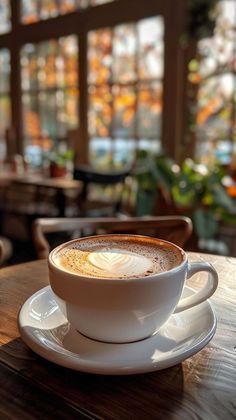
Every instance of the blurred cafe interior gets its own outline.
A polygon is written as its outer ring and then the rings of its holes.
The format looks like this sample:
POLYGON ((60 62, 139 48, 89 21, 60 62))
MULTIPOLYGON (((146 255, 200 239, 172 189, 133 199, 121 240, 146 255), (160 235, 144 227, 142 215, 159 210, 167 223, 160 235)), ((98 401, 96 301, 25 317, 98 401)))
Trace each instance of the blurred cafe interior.
MULTIPOLYGON (((38 218, 108 217, 187 216, 193 221, 193 232, 185 247, 190 250, 236 257, 236 2, 231 0, 96 0, 0 0, 0 236, 3 246, 2 266, 36 259, 31 227, 38 218)), ((64 232, 62 237, 52 233, 51 240, 53 245, 68 238, 64 232)))

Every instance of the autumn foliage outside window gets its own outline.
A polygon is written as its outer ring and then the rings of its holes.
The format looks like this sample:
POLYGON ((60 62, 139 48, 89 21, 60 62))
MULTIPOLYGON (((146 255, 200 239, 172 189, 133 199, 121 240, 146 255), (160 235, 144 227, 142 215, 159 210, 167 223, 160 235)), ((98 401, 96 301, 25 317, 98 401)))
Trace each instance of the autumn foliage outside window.
POLYGON ((92 161, 97 164, 104 164, 104 161, 119 165, 133 159, 135 150, 148 147, 156 151, 160 145, 162 110, 163 66, 164 43, 163 45, 164 26, 162 17, 153 17, 134 23, 120 25, 113 28, 106 28, 90 32, 88 38, 88 56, 89 68, 88 79, 89 101, 89 129, 92 161))

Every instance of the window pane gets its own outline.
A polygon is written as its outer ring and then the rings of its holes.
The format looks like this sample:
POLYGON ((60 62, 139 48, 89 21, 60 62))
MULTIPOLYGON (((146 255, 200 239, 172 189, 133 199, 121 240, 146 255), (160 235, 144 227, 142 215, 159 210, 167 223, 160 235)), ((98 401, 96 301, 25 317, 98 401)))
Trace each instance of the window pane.
POLYGON ((89 74, 88 79, 89 83, 97 84, 108 83, 111 77, 112 51, 112 31, 109 29, 105 29, 101 30, 95 31, 89 33, 88 42, 89 48, 88 52, 89 70, 89 74))
POLYGON ((136 99, 134 88, 130 87, 126 87, 114 86, 113 90, 114 102, 113 127, 113 133, 118 137, 131 137, 131 139, 134 135, 134 123, 136 99))
POLYGON ((22 83, 22 89, 25 90, 36 89, 37 87, 37 78, 38 74, 37 71, 38 67, 37 60, 36 46, 32 44, 27 44, 22 48, 21 53, 21 65, 22 79, 21 77, 22 83))
POLYGON ((78 53, 77 38, 73 35, 55 40, 51 40, 34 45, 30 44, 25 45, 21 51, 22 80, 23 98, 24 130, 24 135, 27 145, 31 144, 48 149, 54 143, 67 136, 67 130, 78 127, 78 76, 77 72, 78 64, 78 53))
POLYGON ((59 4, 59 8, 60 14, 65 14, 71 12, 75 10, 77 5, 77 0, 60 0, 59 4))
POLYGON ((90 0, 77 0, 77 8, 80 9, 86 8, 90 6, 90 0))
POLYGON ((78 99, 79 93, 77 89, 66 89, 64 95, 65 99, 65 103, 64 107, 65 111, 65 121, 68 128, 71 129, 77 127, 78 123, 78 99))
POLYGON ((111 101, 112 99, 110 89, 106 86, 96 88, 94 87, 90 87, 89 92, 89 132, 91 136, 96 136, 105 137, 110 135, 111 127, 111 120, 112 116, 111 101))
POLYGON ((135 25, 130 24, 128 25, 121 25, 114 29, 113 44, 113 80, 121 82, 127 82, 135 79, 137 75, 136 72, 136 57, 137 41, 136 30, 135 25))
POLYGON ((92 165, 94 166, 103 168, 111 165, 112 155, 112 144, 111 139, 107 138, 91 138, 89 146, 90 146, 90 160, 92 165))
POLYGON ((112 157, 110 161, 119 166, 124 160, 122 148, 128 141, 135 149, 141 144, 138 140, 143 139, 142 145, 146 145, 149 138, 154 148, 154 142, 159 148, 161 137, 162 101, 164 54, 164 22, 162 17, 152 17, 138 22, 119 25, 112 28, 106 28, 93 31, 88 34, 88 74, 89 96, 89 135, 99 143, 99 136, 103 145, 104 137, 112 138, 112 157))
POLYGON ((38 67, 38 80, 39 88, 51 88, 56 86, 56 61, 58 49, 58 43, 55 39, 50 41, 44 42, 39 44, 37 51, 38 61, 37 59, 38 67))
MULTIPOLYGON (((98 6, 98 5, 110 2, 115 0, 21 0, 21 21, 25 24, 33 23, 43 19, 47 19, 55 17, 60 14, 64 14, 72 12, 78 10, 87 8, 93 6, 98 6)), ((4 4, 8 4, 9 0, 1 0, 3 7, 4 13, 9 10, 4 4)))
MULTIPOLYGON (((207 162, 215 156, 224 163, 228 163, 226 159, 230 160, 230 151, 234 149, 228 145, 236 142, 236 129, 235 96, 236 77, 235 73, 236 69, 236 2, 229 0, 219 2, 218 6, 219 12, 213 37, 204 39, 198 42, 198 54, 196 58, 189 63, 189 69, 190 93, 196 99, 197 107, 193 107, 192 116, 195 122, 195 132, 197 140, 197 157, 207 162), (212 150, 212 154, 209 154, 209 150, 212 150)), ((191 103, 189 107, 191 110, 191 103)))
POLYGON ((149 138, 155 138, 159 139, 161 134, 160 130, 161 122, 162 98, 162 87, 161 83, 155 82, 157 83, 146 84, 142 84, 139 86, 138 97, 138 133, 140 138, 144 137, 149 138))
POLYGON ((236 38, 236 5, 235 1, 227 0, 219 3, 219 7, 220 13, 217 20, 217 23, 213 37, 201 40, 198 44, 198 50, 201 58, 200 63, 200 69, 201 77, 206 77, 220 70, 228 70, 229 71, 236 70, 235 52, 236 38))
POLYGON ((137 25, 138 29, 139 47, 138 57, 139 63, 139 78, 163 78, 163 66, 164 62, 163 57, 164 44, 163 42, 164 30, 163 19, 159 17, 156 17, 143 20, 137 25))
POLYGON ((148 139, 140 139, 138 143, 138 149, 140 150, 144 150, 157 154, 161 152, 161 142, 159 141, 151 141, 148 139))
POLYGON ((9 86, 10 66, 10 57, 9 50, 5 49, 1 49, 3 50, 0 50, 0 92, 8 92, 10 87, 9 86))
POLYGON ((65 138, 67 134, 67 129, 72 129, 77 127, 78 117, 78 89, 69 89, 64 91, 63 90, 57 91, 56 96, 57 118, 57 132, 59 138, 65 138))
POLYGON ((236 80, 233 75, 228 73, 223 75, 212 77, 208 82, 201 85, 198 96, 198 104, 199 108, 197 117, 198 131, 199 138, 207 135, 209 140, 213 140, 217 138, 224 139, 229 139, 231 130, 231 116, 233 112, 233 94, 236 80), (217 114, 217 118, 213 117, 215 112, 217 114))
POLYGON ((23 113, 24 129, 24 133, 25 137, 34 138, 40 138, 41 136, 41 120, 39 114, 39 108, 37 98, 37 96, 32 94, 31 95, 27 94, 24 94, 22 98, 23 106, 23 113))
POLYGON ((58 41, 54 40, 49 41, 38 44, 39 45, 28 44, 23 47, 21 51, 22 83, 23 90, 35 89, 38 87, 43 89, 58 86, 76 86, 78 78, 78 50, 76 36, 69 36, 64 38, 60 38, 58 41))
POLYGON ((67 36, 69 37, 60 38, 59 42, 59 46, 58 53, 56 59, 57 81, 57 85, 62 87, 67 86, 77 86, 78 80, 78 48, 76 38, 75 36, 67 36))
POLYGON ((0 96, 0 139, 5 139, 6 131, 6 129, 10 127, 10 100, 9 96, 0 96))
POLYGON ((10 79, 10 57, 9 50, 5 49, 1 49, 0 52, 0 160, 4 160, 6 153, 6 130, 10 128, 11 124, 11 105, 9 92, 10 86, 9 77, 10 79))
POLYGON ((41 0, 40 17, 42 19, 46 19, 51 18, 57 16, 59 12, 57 2, 56 0, 41 0))
POLYGON ((39 20, 39 4, 38 0, 21 0, 21 7, 22 21, 24 24, 28 24, 36 22, 39 20))
POLYGON ((55 139, 57 134, 57 132, 56 125, 57 127, 56 118, 56 100, 55 93, 49 92, 41 92, 38 99, 37 100, 39 104, 41 121, 41 126, 43 135, 49 136, 50 138, 55 139))
POLYGON ((36 95, 32 95, 24 94, 22 99, 23 105, 23 111, 24 133, 25 150, 29 151, 32 156, 37 150, 37 155, 40 154, 40 150, 50 150, 53 144, 52 140, 48 135, 48 130, 43 131, 41 117, 39 107, 39 99, 36 95))
POLYGON ((69 36, 58 40, 52 40, 41 43, 37 45, 27 44, 22 48, 21 52, 22 86, 23 90, 36 89, 37 87, 42 88, 47 88, 57 86, 76 86, 78 79, 78 50, 76 36, 69 36))
POLYGON ((11 21, 10 4, 10 0, 1 0, 0 3, 0 34, 2 34, 10 31, 11 29, 11 21))
POLYGON ((135 140, 117 139, 114 140, 113 153, 113 159, 117 167, 118 166, 124 166, 132 162, 135 156, 136 144, 135 140))

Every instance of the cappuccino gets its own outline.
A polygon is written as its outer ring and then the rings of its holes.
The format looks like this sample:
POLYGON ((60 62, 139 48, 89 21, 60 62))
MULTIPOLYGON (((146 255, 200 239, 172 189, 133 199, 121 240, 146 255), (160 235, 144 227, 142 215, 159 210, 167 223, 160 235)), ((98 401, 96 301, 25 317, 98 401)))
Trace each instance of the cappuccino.
POLYGON ((144 339, 156 333, 172 314, 195 306, 209 298, 214 292, 218 283, 218 277, 214 268, 207 263, 201 262, 189 263, 187 254, 175 244, 155 238, 136 235, 118 234, 107 234, 77 239, 63 244, 51 251, 48 260, 50 285, 60 309, 72 327, 82 334, 92 339, 112 343, 126 343, 144 339), (201 271, 205 271, 209 274, 208 279, 200 290, 181 300, 181 298, 186 279, 201 271))
POLYGON ((54 256, 54 262, 60 269, 80 276, 105 279, 120 279, 141 278, 168 271, 181 264, 183 260, 183 256, 181 250, 175 247, 170 243, 153 238, 131 235, 111 235, 104 236, 100 235, 91 237, 84 238, 71 242, 66 246, 61 247, 54 256))

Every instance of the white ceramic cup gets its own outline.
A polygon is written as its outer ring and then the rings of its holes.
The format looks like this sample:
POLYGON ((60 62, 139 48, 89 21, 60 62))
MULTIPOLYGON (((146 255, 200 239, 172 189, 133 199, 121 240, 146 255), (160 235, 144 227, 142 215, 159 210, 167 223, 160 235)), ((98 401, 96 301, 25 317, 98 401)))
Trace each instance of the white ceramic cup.
MULTIPOLYGON (((94 278, 68 272, 56 264, 55 256, 62 248, 87 238, 82 238, 65 243, 51 251, 48 259, 50 284, 60 309, 72 326, 87 337, 104 342, 123 343, 144 339, 156 333, 172 314, 189 309, 201 303, 210 297, 216 290, 218 283, 218 275, 213 266, 205 262, 196 262, 189 264, 186 252, 172 243, 154 238, 150 239, 179 251, 182 255, 181 264, 167 271, 141 278, 115 279, 94 278), (204 271, 208 273, 208 278, 204 286, 194 294, 181 300, 181 296, 186 280, 199 271, 204 271)), ((112 241, 117 235, 109 234, 104 236, 112 241)), ((137 235, 128 235, 138 238, 145 238, 137 235)), ((125 238, 127 235, 118 235, 125 238)))

